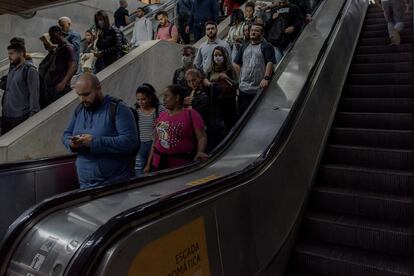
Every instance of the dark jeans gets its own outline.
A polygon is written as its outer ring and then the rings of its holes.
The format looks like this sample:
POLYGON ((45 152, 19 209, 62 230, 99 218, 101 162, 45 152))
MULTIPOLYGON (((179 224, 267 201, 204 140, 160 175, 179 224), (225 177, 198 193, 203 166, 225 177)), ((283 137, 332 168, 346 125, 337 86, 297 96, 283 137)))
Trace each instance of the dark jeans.
POLYGON ((196 42, 200 40, 205 34, 205 28, 204 23, 200 22, 196 22, 193 27, 194 35, 194 41, 196 42))
POLYGON ((228 133, 230 130, 235 124, 237 120, 237 116, 236 101, 235 97, 233 98, 226 98, 220 99, 218 103, 220 111, 220 118, 224 123, 226 133, 228 133))
POLYGON ((19 117, 7 117, 3 116, 1 120, 1 135, 3 135, 9 131, 29 118, 29 114, 19 117))
POLYGON ((186 26, 188 26, 188 16, 179 16, 178 19, 179 24, 178 29, 178 30, 180 34, 182 39, 182 43, 186 44, 190 44, 190 33, 186 33, 185 30, 186 26))
POLYGON ((255 96, 255 94, 248 94, 241 91, 240 90, 239 97, 239 115, 242 116, 243 114, 249 106, 253 100, 255 96))

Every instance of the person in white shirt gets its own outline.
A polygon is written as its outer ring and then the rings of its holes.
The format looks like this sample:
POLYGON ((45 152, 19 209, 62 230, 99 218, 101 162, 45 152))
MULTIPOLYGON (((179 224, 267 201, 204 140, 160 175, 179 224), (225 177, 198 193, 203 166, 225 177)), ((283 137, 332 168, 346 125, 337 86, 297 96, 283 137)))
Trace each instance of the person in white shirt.
POLYGON ((130 43, 135 47, 139 46, 143 43, 147 41, 152 40, 153 36, 153 31, 152 24, 151 20, 145 17, 145 13, 144 9, 140 7, 135 13, 136 15, 136 20, 134 24, 133 35, 130 43))

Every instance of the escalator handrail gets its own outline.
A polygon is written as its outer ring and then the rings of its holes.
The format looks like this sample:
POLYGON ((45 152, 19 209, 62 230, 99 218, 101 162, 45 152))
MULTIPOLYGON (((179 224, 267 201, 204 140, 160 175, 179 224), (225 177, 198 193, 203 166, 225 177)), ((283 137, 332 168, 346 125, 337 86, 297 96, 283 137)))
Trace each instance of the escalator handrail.
MULTIPOLYGON (((250 165, 242 170, 216 179, 208 182, 200 186, 192 187, 182 191, 172 194, 151 202, 134 207, 119 214, 100 227, 89 237, 83 243, 75 256, 67 275, 87 275, 86 267, 99 257, 105 247, 107 240, 114 238, 113 234, 119 232, 119 229, 124 228, 132 222, 140 221, 132 227, 136 228, 142 226, 150 222, 144 219, 149 217, 151 221, 154 220, 153 214, 157 214, 157 218, 168 214, 159 210, 168 210, 167 212, 171 213, 185 205, 197 202, 213 194, 227 190, 254 177, 273 160, 277 157, 283 145, 289 137, 292 127, 297 120, 313 80, 314 73, 318 68, 323 57, 326 53, 327 49, 338 23, 342 17, 344 8, 348 2, 345 0, 335 20, 332 28, 322 47, 317 59, 310 72, 306 81, 305 85, 298 96, 280 130, 271 143, 259 158, 250 165)), ((252 107, 251 112, 264 93, 259 93, 254 102, 250 107, 252 107)), ((276 255, 278 254, 283 246, 287 241, 287 237, 282 241, 282 245, 276 255)), ((92 265, 88 267, 92 270, 92 265)))

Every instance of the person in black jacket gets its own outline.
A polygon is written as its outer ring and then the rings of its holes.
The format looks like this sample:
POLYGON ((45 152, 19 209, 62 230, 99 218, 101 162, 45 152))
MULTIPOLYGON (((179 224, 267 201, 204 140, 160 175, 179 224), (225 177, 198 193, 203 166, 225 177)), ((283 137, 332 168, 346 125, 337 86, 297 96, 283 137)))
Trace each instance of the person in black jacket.
POLYGON ((115 27, 110 25, 109 18, 106 12, 101 10, 96 13, 94 18, 97 31, 96 33, 97 39, 96 47, 98 51, 94 54, 97 59, 95 66, 95 72, 97 73, 117 60, 122 57, 122 44, 123 44, 121 31, 115 27))
POLYGON ((265 27, 265 38, 275 47, 276 61, 278 62, 280 61, 285 51, 289 44, 295 40, 301 29, 304 23, 303 15, 299 7, 291 3, 287 0, 280 0, 279 5, 271 10, 271 19, 268 20, 265 27))

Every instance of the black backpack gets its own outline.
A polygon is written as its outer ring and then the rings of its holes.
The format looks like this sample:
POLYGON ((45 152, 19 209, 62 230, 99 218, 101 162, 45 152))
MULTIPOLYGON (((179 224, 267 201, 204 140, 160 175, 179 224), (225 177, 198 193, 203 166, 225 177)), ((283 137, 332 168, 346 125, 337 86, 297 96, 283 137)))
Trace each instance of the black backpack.
POLYGON ((273 19, 273 23, 271 27, 268 32, 267 37, 268 42, 275 46, 284 46, 288 44, 288 38, 286 34, 285 35, 285 31, 287 24, 286 20, 283 17, 279 16, 274 20, 273 19))

